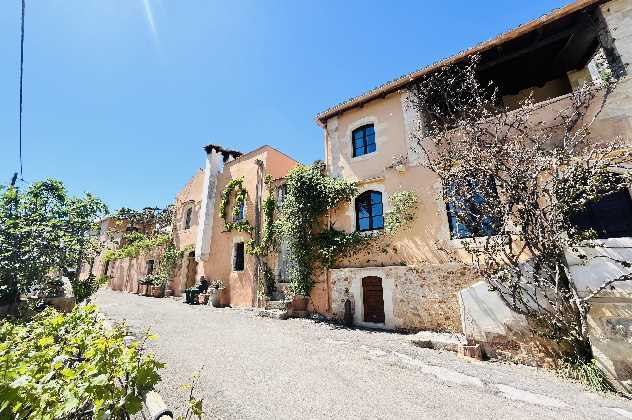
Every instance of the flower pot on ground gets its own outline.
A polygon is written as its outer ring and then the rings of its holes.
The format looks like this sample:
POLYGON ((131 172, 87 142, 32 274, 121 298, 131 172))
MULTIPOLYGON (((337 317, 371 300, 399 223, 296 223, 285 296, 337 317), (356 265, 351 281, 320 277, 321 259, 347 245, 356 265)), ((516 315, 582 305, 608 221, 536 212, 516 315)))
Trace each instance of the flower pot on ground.
POLYGON ((165 289, 166 279, 159 275, 148 275, 145 279, 145 283, 147 284, 146 291, 146 296, 150 296, 159 298, 163 296, 163 292, 165 289))
POLYGON ((216 308, 221 306, 220 301, 221 292, 224 288, 224 284, 222 280, 213 280, 208 290, 208 293, 210 296, 211 305, 216 308))
POLYGON ((201 293, 197 295, 197 300, 198 304, 203 305, 204 305, 208 304, 209 298, 210 295, 207 293, 201 293))
POLYGON ((292 309, 295 311, 306 311, 307 309, 309 299, 308 296, 299 295, 295 295, 292 301, 292 309))
POLYGON ((209 289, 210 299, 211 305, 214 307, 221 307, 220 301, 221 291, 224 289, 217 289, 211 288, 213 289, 209 289))
POLYGON ((160 286, 151 286, 151 291, 150 295, 153 297, 157 298, 161 298, 162 296, 162 287, 160 286))

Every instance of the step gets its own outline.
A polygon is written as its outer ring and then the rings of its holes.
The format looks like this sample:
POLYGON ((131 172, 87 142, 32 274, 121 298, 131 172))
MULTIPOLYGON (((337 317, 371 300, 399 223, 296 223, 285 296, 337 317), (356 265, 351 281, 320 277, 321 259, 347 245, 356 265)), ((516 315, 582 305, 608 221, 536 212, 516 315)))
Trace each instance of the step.
POLYGON ((266 301, 265 309, 282 310, 287 310, 288 304, 288 303, 282 300, 274 300, 270 301, 266 301))
POLYGON ((406 340, 412 344, 418 346, 418 347, 457 352, 460 346, 467 345, 467 340, 463 334, 441 333, 427 331, 423 331, 413 335, 407 336, 406 340))
POLYGON ((284 320, 288 318, 288 314, 287 310, 269 309, 259 309, 257 312, 257 316, 275 319, 284 320))

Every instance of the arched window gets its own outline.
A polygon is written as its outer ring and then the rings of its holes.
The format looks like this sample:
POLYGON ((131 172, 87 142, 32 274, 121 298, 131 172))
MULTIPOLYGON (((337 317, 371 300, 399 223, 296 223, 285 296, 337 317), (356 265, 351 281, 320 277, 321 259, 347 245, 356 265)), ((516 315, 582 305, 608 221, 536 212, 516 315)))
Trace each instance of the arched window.
POLYGON ((371 153, 376 151, 374 124, 370 124, 358 128, 353 130, 352 134, 353 152, 353 157, 356 157, 371 153))
POLYGON ((191 225, 192 217, 192 211, 193 211, 192 207, 190 207, 186 210, 185 217, 184 228, 185 230, 190 229, 191 225))
POLYGON ((358 196, 355 201, 356 217, 356 229, 359 231, 368 231, 372 230, 383 229, 384 225, 382 198, 382 193, 377 191, 366 191, 358 196))

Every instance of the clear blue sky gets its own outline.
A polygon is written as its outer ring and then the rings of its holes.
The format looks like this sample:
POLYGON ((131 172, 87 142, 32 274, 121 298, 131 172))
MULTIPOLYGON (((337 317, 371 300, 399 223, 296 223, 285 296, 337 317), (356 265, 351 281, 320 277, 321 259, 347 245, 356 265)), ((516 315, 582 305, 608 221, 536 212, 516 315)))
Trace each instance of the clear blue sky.
MULTIPOLYGON (((315 114, 341 101, 487 39, 569 2, 560 0, 494 1, 320 1, 100 0, 27 0, 24 89, 24 179, 30 182, 48 177, 60 178, 72 193, 93 192, 112 208, 166 205, 204 162, 203 145, 213 142, 245 152, 267 143, 305 163, 323 157, 322 133, 314 121, 315 114)), ((18 132, 17 128, 20 0, 2 0, 0 7, 0 184, 7 184, 18 165, 18 132)))

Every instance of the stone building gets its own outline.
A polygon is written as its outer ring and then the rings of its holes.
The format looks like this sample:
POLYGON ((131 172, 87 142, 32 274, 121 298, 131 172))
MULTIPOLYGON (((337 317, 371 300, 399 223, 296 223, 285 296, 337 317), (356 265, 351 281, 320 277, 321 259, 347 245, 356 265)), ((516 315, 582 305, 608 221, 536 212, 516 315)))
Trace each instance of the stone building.
MULTIPOLYGON (((449 58, 406 75, 321 112, 315 119, 324 132, 325 162, 329 175, 357 182, 360 193, 353 204, 339 208, 328 215, 337 228, 350 232, 361 230, 367 235, 384 227, 384 214, 390 210, 389 197, 398 192, 411 191, 418 197, 418 208, 411 226, 391 239, 381 252, 358 253, 319 275, 310 295, 310 311, 343 319, 346 299, 352 302, 354 325, 401 330, 429 330, 464 333, 469 340, 498 348, 528 330, 526 318, 509 310, 501 299, 484 284, 465 263, 453 263, 440 248, 447 248, 462 253, 467 236, 451 218, 446 203, 440 199, 443 186, 436 175, 422 165, 422 157, 414 141, 413 130, 424 125, 424 119, 409 106, 409 86, 429 73, 478 53, 481 80, 494 81, 502 88, 502 104, 516 109, 523 98, 531 94, 542 117, 553 115, 568 104, 572 93, 586 82, 600 81, 604 66, 619 80, 616 90, 611 94, 593 126, 594 135, 606 138, 621 136, 632 140, 632 0, 580 0, 449 58)), ((222 302, 234 306, 258 306, 264 262, 276 273, 277 288, 282 289, 287 258, 283 245, 264 261, 246 252, 248 241, 259 238, 264 227, 262 205, 271 185, 280 186, 288 172, 299 163, 268 145, 244 154, 214 145, 207 145, 205 168, 198 171, 176 197, 173 236, 177 248, 185 253, 181 266, 168 287, 178 296, 202 276, 225 283, 222 302), (220 214, 223 191, 238 180, 246 193, 244 203, 236 203, 234 193, 228 197, 224 214, 220 214), (247 223, 248 230, 231 228, 232 223, 247 223), (265 182, 267 174, 274 180, 270 185, 265 182)), ((604 368, 624 381, 632 379, 632 284, 623 284, 598 296, 590 314, 592 342, 604 368)), ((605 277, 622 275, 622 268, 604 261, 586 266, 569 256, 580 293, 591 293, 605 277)), ((152 254, 129 261, 107 268, 112 276, 111 287, 134 292, 136 278, 146 274, 152 254)), ((632 260, 632 226, 603 241, 609 254, 632 260)), ((632 202, 628 194, 620 204, 623 212, 632 212, 632 202)))
MULTIPOLYGON (((413 127, 423 127, 424 119, 409 106, 409 88, 414 82, 446 65, 458 63, 475 54, 479 55, 478 77, 484 82, 492 80, 500 87, 504 105, 515 109, 525 97, 532 94, 541 115, 550 116, 566 105, 571 93, 587 82, 600 80, 604 65, 619 81, 616 91, 611 94, 593 126, 595 137, 632 139, 632 0, 578 1, 449 58, 401 77, 319 113, 315 119, 324 132, 325 159, 330 176, 356 181, 361 192, 354 203, 336 210, 331 217, 337 227, 349 232, 378 230, 384 227, 384 215, 389 209, 389 197, 399 191, 411 191, 417 194, 419 205, 413 226, 393 239, 388 251, 355 256, 323 274, 311 293, 312 310, 342 318, 346 299, 352 300, 354 324, 379 328, 413 330, 425 329, 465 333, 469 340, 493 345, 505 343, 510 336, 528 331, 526 318, 509 310, 500 299, 463 264, 450 262, 439 246, 459 252, 466 237, 449 215, 447 204, 440 199, 443 186, 436 175, 421 165, 423 159, 412 136, 413 127)), ((591 311, 592 334, 596 352, 610 372, 624 380, 632 380, 632 284, 620 284, 615 291, 601 293, 591 311)), ((575 265, 575 278, 583 294, 593 290, 604 280, 604 275, 619 276, 626 271, 604 260, 598 265, 575 265)), ((604 251, 630 259, 626 248, 632 245, 631 220, 625 230, 604 241, 613 244, 604 251)), ((632 214, 630 196, 626 194, 621 203, 621 218, 632 214)))
MULTIPOLYGON (((206 156, 204 169, 200 169, 176 195, 172 233, 176 249, 184 254, 167 286, 169 293, 180 297, 185 289, 196 285, 202 275, 210 281, 220 280, 225 286, 221 296, 221 304, 235 306, 257 306, 261 276, 264 263, 277 275, 279 261, 275 252, 263 260, 247 253, 247 243, 261 234, 263 228, 262 201, 271 193, 269 187, 280 183, 290 169, 298 165, 294 159, 267 145, 244 154, 215 145, 209 145, 204 148, 206 156), (224 215, 219 214, 222 194, 229 183, 240 179, 246 197, 237 212, 233 211, 236 204, 234 191, 229 197, 224 215), (250 227, 248 232, 226 228, 236 222, 250 227), (268 175, 272 181, 268 186, 265 181, 268 175)), ((109 288, 136 293, 139 279, 155 272, 159 268, 162 246, 142 253, 137 258, 126 258, 105 263, 100 260, 94 270, 94 274, 109 274, 109 288)), ((113 247, 120 246, 125 230, 124 226, 116 225, 111 217, 101 221, 101 238, 113 247)), ((279 276, 275 275, 275 280, 282 281, 279 276)))

